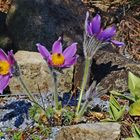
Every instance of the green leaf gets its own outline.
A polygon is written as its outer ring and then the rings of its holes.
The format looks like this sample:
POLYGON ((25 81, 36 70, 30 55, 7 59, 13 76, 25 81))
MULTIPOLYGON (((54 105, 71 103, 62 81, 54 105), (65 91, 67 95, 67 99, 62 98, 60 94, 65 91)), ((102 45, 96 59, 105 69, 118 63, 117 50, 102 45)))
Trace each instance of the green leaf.
POLYGON ((115 122, 117 121, 110 118, 107 118, 99 121, 104 122, 115 122))
POLYGON ((29 109, 29 115, 32 119, 33 118, 37 115, 35 114, 40 114, 41 113, 41 109, 35 104, 29 109))
POLYGON ((47 117, 49 118, 54 116, 55 112, 54 108, 50 107, 47 107, 46 114, 47 117))
POLYGON ((122 118, 121 117, 124 115, 126 107, 127 106, 123 106, 123 108, 119 111, 118 116, 116 119, 118 120, 122 118))
POLYGON ((128 138, 125 140, 140 140, 140 129, 134 124, 132 124, 132 132, 134 137, 132 138, 128 138))
POLYGON ((64 119, 63 122, 64 125, 70 125, 72 121, 74 118, 74 112, 70 111, 71 110, 67 110, 62 112, 64 113, 62 115, 64 119))
POLYGON ((117 119, 117 115, 119 111, 118 111, 114 105, 110 103, 109 110, 109 112, 111 116, 111 119, 112 117, 114 121, 115 120, 117 119))
POLYGON ((22 134, 22 132, 16 132, 15 134, 14 132, 13 139, 14 140, 21 140, 22 134))
POLYGON ((0 137, 4 136, 4 133, 2 132, 0 132, 0 137))
POLYGON ((113 95, 110 95, 110 102, 113 106, 114 105, 115 108, 119 110, 121 109, 121 106, 120 105, 114 97, 113 95))
POLYGON ((111 103, 109 106, 109 115, 110 115, 112 120, 115 120, 115 118, 112 107, 111 108, 111 103))
POLYGON ((137 100, 135 103, 131 104, 129 110, 129 114, 132 116, 140 116, 140 100, 137 100))
POLYGON ((127 138, 124 140, 139 140, 139 138, 127 138))
POLYGON ((129 72, 128 75, 128 87, 132 95, 136 98, 140 98, 140 78, 134 75, 133 73, 129 72))
POLYGON ((40 137, 33 134, 31 136, 32 140, 41 140, 40 137))
POLYGON ((45 137, 48 137, 51 133, 52 129, 51 131, 51 127, 45 127, 45 125, 39 125, 40 130, 39 133, 45 137))
POLYGON ((132 96, 133 97, 124 95, 123 94, 113 90, 109 92, 112 94, 112 95, 122 97, 124 99, 125 99, 135 102, 135 98, 132 96))
POLYGON ((118 122, 119 118, 120 120, 123 115, 125 111, 126 107, 125 105, 122 109, 121 107, 117 100, 112 96, 114 95, 110 95, 110 102, 109 109, 109 113, 113 121, 115 120, 116 122, 117 120, 118 122))
POLYGON ((139 138, 140 140, 140 129, 134 124, 133 123, 132 128, 133 135, 135 138, 139 138))

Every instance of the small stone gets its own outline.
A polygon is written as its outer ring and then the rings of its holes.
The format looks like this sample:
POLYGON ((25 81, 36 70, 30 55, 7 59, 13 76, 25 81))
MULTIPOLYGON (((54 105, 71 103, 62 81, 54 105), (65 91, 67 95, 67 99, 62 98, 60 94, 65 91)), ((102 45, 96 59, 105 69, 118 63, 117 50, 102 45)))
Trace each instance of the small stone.
POLYGON ((57 135, 56 134, 55 140, 119 140, 120 136, 120 126, 122 126, 118 123, 106 122, 105 123, 101 123, 85 124, 81 124, 70 126, 64 127, 61 129, 60 130, 57 135))
MULTIPOLYGON (((15 55, 15 57, 19 65, 21 71, 22 77, 28 89, 33 93, 39 93, 39 90, 40 88, 40 92, 42 93, 46 93, 49 91, 53 92, 52 91, 54 90, 54 86, 52 81, 52 77, 49 72, 49 69, 46 63, 43 59, 39 53, 35 52, 22 51, 18 51, 15 55), (38 86, 39 88, 38 90, 38 86)), ((64 74, 59 74, 58 77, 58 92, 68 92, 72 87, 73 71, 73 67, 63 70, 64 74)), ((9 88, 10 86, 10 91, 15 94, 21 93, 25 93, 17 78, 15 77, 13 77, 10 81, 9 88)))

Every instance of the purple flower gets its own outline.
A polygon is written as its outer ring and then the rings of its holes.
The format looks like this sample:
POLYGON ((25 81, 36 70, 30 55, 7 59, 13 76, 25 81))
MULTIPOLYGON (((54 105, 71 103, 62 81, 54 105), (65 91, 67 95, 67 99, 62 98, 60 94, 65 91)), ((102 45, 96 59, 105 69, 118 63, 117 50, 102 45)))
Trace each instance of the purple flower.
POLYGON ((8 55, 6 54, 5 53, 1 48, 0 51, 0 93, 3 93, 3 91, 7 86, 9 83, 9 81, 12 76, 12 72, 13 66, 15 62, 15 61, 12 50, 9 52, 8 51, 8 55))
POLYGON ((116 32, 116 29, 114 25, 111 27, 109 27, 103 30, 101 27, 101 18, 99 14, 97 14, 90 22, 89 19, 89 13, 88 11, 86 15, 85 26, 86 34, 90 37, 95 36, 96 39, 102 42, 110 42, 117 46, 124 46, 124 43, 122 42, 116 41, 111 39, 115 36, 116 32))
POLYGON ((77 54, 76 56, 77 47, 77 43, 74 43, 72 44, 63 51, 62 52, 62 48, 61 37, 59 37, 57 41, 55 41, 52 47, 52 53, 49 52, 46 48, 46 47, 38 43, 39 44, 36 44, 38 48, 38 50, 46 61, 47 61, 49 66, 58 67, 64 68, 69 67, 75 64, 77 60, 78 56, 77 54))

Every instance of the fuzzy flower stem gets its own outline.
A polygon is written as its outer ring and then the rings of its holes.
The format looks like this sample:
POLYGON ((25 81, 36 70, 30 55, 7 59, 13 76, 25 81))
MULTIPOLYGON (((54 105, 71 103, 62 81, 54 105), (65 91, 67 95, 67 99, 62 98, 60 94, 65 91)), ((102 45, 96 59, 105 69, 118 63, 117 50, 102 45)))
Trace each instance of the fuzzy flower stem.
POLYGON ((18 76, 18 78, 23 88, 26 92, 31 101, 34 103, 45 112, 45 110, 41 105, 37 103, 35 99, 30 92, 26 86, 21 76, 18 76))
POLYGON ((54 98, 55 109, 58 110, 59 107, 57 106, 59 106, 58 99, 57 86, 57 75, 55 71, 51 70, 52 72, 53 79, 54 85, 54 93, 53 91, 54 95, 53 94, 54 98))
POLYGON ((77 115, 78 118, 81 118, 83 115, 88 105, 89 101, 87 100, 86 100, 83 105, 81 109, 77 115))
POLYGON ((93 82, 89 88, 86 92, 86 100, 83 105, 81 109, 77 115, 77 118, 81 118, 82 117, 84 113, 87 108, 88 105, 90 101, 93 101, 93 94, 95 96, 97 92, 96 91, 96 81, 93 81, 93 82))
POLYGON ((38 84, 38 89, 40 96, 43 108, 45 109, 43 110, 47 110, 45 108, 45 104, 43 98, 43 97, 40 90, 39 86, 38 84))
POLYGON ((78 104, 76 112, 76 114, 78 114, 80 107, 82 99, 82 96, 84 92, 87 82, 89 74, 91 63, 91 59, 87 58, 86 58, 85 62, 85 66, 83 79, 80 93, 78 104))

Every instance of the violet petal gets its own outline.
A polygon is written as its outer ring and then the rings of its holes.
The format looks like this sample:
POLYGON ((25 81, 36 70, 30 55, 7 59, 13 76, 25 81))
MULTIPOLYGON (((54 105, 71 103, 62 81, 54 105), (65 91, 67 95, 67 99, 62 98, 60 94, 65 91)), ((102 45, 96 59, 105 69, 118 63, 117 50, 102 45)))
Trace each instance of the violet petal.
POLYGON ((68 59, 74 56, 77 50, 77 43, 74 43, 68 47, 64 50, 63 54, 66 60, 67 59, 68 59))
POLYGON ((46 47, 42 45, 39 43, 35 45, 38 47, 38 50, 42 56, 45 60, 48 60, 50 56, 50 52, 46 49, 46 47))
POLYGON ((8 61, 8 58, 5 52, 1 49, 0 50, 0 60, 4 60, 8 61))
POLYGON ((61 37, 59 37, 57 41, 54 42, 52 49, 52 53, 62 53, 62 48, 61 37))
POLYGON ((111 39, 116 33, 116 29, 115 26, 111 26, 113 27, 109 27, 104 30, 100 33, 99 34, 97 37, 99 40, 105 40, 103 41, 111 39))
POLYGON ((86 34, 90 36, 93 35, 92 32, 92 28, 90 23, 88 19, 89 17, 89 12, 87 12, 86 15, 85 24, 85 28, 86 34))
POLYGON ((2 94, 4 89, 6 88, 9 83, 10 77, 9 75, 3 75, 5 76, 0 75, 0 93, 2 94))
POLYGON ((73 65, 77 62, 77 58, 79 57, 77 54, 76 56, 65 60, 65 63, 61 66, 64 67, 69 67, 73 65))
POLYGON ((14 65, 16 61, 14 57, 13 50, 10 50, 8 53, 8 62, 12 65, 14 65))
POLYGON ((101 24, 101 18, 99 14, 98 14, 92 19, 91 23, 92 33, 95 34, 99 33, 101 24))
POLYGON ((115 45, 119 47, 121 47, 125 45, 123 42, 120 42, 115 40, 111 40, 111 42, 115 45))

